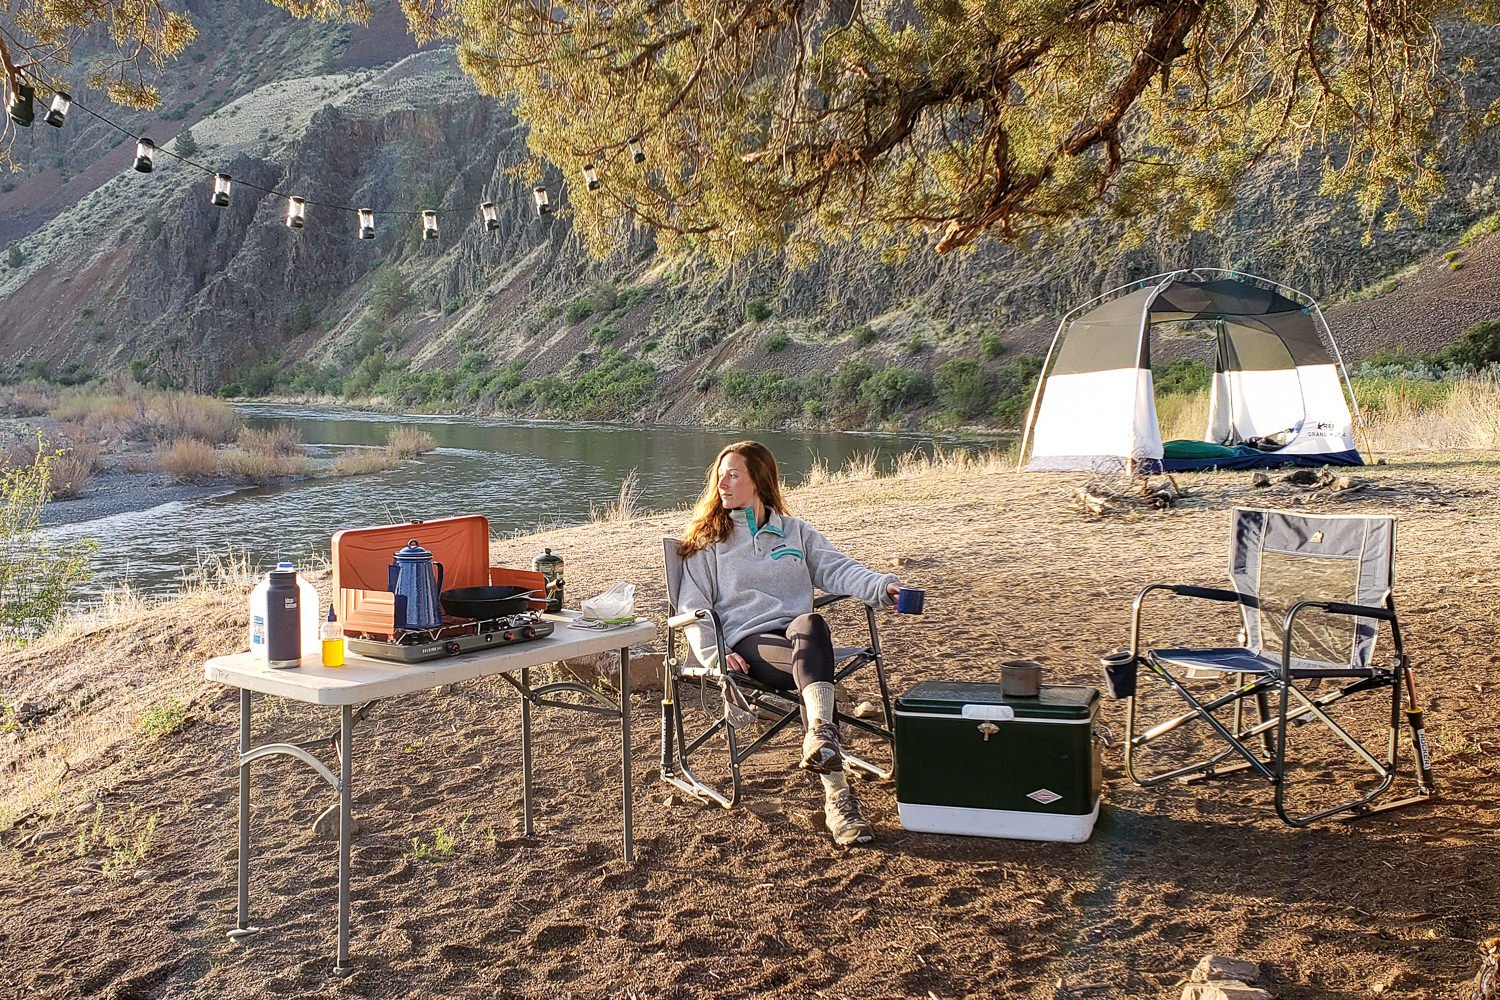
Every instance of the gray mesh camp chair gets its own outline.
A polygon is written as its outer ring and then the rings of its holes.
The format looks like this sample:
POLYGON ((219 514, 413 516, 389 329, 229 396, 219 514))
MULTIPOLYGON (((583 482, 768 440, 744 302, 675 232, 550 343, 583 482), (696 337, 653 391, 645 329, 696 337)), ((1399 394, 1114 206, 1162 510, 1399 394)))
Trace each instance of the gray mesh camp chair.
MULTIPOLYGON (((700 800, 732 809, 741 796, 741 763, 797 721, 799 732, 802 712, 798 693, 769 687, 745 675, 699 665, 683 632, 688 625, 699 624, 712 629, 719 648, 718 663, 723 664, 728 656, 718 615, 710 610, 678 612, 678 599, 683 571, 676 538, 663 538, 663 546, 669 607, 662 714, 661 779, 700 800), (690 763, 694 754, 721 740, 725 753, 715 770, 728 773, 718 788, 696 775, 690 763), (683 705, 690 686, 702 696, 713 690, 718 699, 715 710, 704 715, 695 704, 683 705), (741 736, 764 717, 763 730, 747 742, 741 736), (703 727, 690 737, 689 729, 703 727)), ((883 713, 879 723, 839 712, 835 720, 848 735, 853 729, 891 745, 893 716, 874 609, 867 606, 863 608, 868 640, 861 646, 835 648, 835 682, 842 681, 866 667, 873 667, 879 690, 879 705, 883 713)), ((892 770, 851 754, 845 746, 846 767, 873 778, 890 778, 892 770)), ((816 611, 851 598, 842 595, 821 595, 813 601, 816 611)))
POLYGON ((1276 813, 1289 825, 1304 826, 1334 814, 1365 815, 1425 799, 1435 792, 1410 662, 1404 651, 1393 598, 1395 520, 1382 516, 1324 516, 1236 508, 1232 518, 1230 548, 1231 590, 1162 584, 1146 586, 1134 602, 1130 652, 1139 670, 1127 706, 1125 765, 1131 779, 1142 786, 1250 771, 1274 784, 1276 813), (1142 648, 1141 621, 1144 598, 1159 589, 1184 597, 1239 604, 1243 625, 1239 646, 1142 648), (1372 805, 1396 779, 1403 689, 1409 697, 1405 715, 1412 732, 1418 794, 1404 800, 1372 805), (1189 706, 1167 697, 1177 712, 1149 725, 1138 719, 1144 694, 1159 680, 1189 706), (1334 766, 1353 772, 1354 797, 1325 805, 1334 766), (1352 706, 1334 707, 1363 694, 1389 699, 1389 710, 1356 718, 1352 706), (1295 813, 1288 805, 1288 773, 1300 768, 1309 776, 1298 781, 1298 800, 1316 807, 1295 813), (1230 691, 1209 696, 1190 680, 1209 675, 1229 684, 1230 691), (1376 658, 1376 639, 1381 621, 1389 627, 1392 649, 1384 661, 1376 658), (1176 756, 1177 761, 1147 773, 1141 761, 1148 756, 1157 761, 1176 756), (1383 754, 1371 747, 1384 738, 1383 754), (1296 733, 1297 755, 1288 749, 1296 733), (1350 732, 1361 721, 1360 737, 1350 732))

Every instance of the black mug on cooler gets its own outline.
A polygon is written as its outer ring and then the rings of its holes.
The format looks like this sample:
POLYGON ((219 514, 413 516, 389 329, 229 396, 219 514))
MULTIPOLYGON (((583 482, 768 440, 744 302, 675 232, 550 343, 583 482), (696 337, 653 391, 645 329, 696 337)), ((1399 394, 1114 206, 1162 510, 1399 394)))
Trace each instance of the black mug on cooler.
POLYGON ((895 609, 897 613, 903 614, 918 615, 923 614, 925 591, 919 588, 900 586, 898 590, 895 609))

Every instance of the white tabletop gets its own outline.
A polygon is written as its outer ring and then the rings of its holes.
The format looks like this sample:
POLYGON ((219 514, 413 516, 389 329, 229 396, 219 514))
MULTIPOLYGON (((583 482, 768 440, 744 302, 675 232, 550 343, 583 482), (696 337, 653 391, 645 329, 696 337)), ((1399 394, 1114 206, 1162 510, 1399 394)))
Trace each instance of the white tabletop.
POLYGON ((348 653, 343 667, 324 667, 317 653, 302 656, 303 666, 290 669, 270 669, 264 660, 246 652, 212 658, 205 664, 206 679, 257 692, 323 705, 351 705, 595 653, 613 651, 657 636, 657 626, 651 621, 638 618, 635 624, 602 632, 568 627, 579 618, 577 611, 543 615, 557 626, 551 636, 489 650, 479 650, 417 663, 398 663, 348 653))

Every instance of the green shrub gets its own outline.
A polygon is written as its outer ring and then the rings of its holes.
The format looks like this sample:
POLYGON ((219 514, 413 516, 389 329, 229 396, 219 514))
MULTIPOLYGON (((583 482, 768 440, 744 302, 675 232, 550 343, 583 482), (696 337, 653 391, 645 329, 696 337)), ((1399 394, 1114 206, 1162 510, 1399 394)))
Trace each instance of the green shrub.
POLYGON ((998 333, 988 332, 981 335, 979 339, 979 347, 981 356, 987 360, 993 360, 1002 356, 1007 349, 998 333))
POLYGON ((997 399, 992 415, 1004 426, 1017 427, 1023 420, 1028 410, 1043 363, 1043 358, 1031 355, 1023 355, 1002 368, 996 375, 997 399))
POLYGON ((1500 362, 1500 317, 1476 322, 1462 333, 1457 341, 1437 354, 1436 360, 1447 365, 1481 368, 1495 362, 1500 362))
POLYGON ((43 634, 56 622, 73 590, 91 577, 90 558, 95 546, 90 540, 52 541, 37 535, 41 515, 49 496, 53 456, 43 453, 39 437, 38 448, 31 463, 0 467, 0 641, 25 641, 43 634))
POLYGON ((964 418, 973 418, 985 413, 992 404, 992 389, 989 375, 978 363, 968 359, 952 359, 939 366, 934 374, 934 385, 939 402, 947 409, 964 418))
POLYGON ((746 307, 746 315, 748 320, 758 324, 771 316, 771 307, 765 298, 755 298, 748 301, 746 307))
POLYGON ((861 400, 868 405, 877 418, 884 417, 903 406, 919 404, 929 398, 929 390, 925 376, 920 370, 898 366, 890 366, 872 375, 860 386, 859 395, 861 400))
POLYGON ((570 302, 565 308, 563 314, 565 320, 570 324, 575 324, 591 316, 595 310, 593 300, 587 296, 582 296, 570 302))
POLYGON ((1153 383, 1157 394, 1190 394, 1207 390, 1212 383, 1213 371, 1204 363, 1188 359, 1181 359, 1153 369, 1153 383))
POLYGON ((595 345, 602 346, 612 343, 619 337, 619 330, 607 324, 600 324, 591 329, 588 334, 588 340, 595 345))
POLYGON ((832 384, 833 391, 842 399, 849 400, 856 398, 859 394, 860 387, 873 375, 873 369, 871 365, 859 359, 847 358, 837 367, 832 384))
POLYGON ((876 331, 867 323, 853 329, 849 335, 854 342, 856 347, 865 347, 874 342, 878 337, 876 331))
POLYGON ((137 726, 146 736, 159 739, 172 735, 182 730, 187 724, 186 706, 178 698, 168 698, 165 702, 142 711, 136 719, 137 726))
POLYGON ((415 300, 408 280, 398 267, 386 266, 376 271, 371 281, 371 303, 375 316, 382 320, 390 320, 412 306, 415 300))
POLYGON ((780 352, 790 345, 791 341, 789 336, 785 332, 777 331, 766 336, 763 340, 763 345, 768 352, 773 353, 780 352))

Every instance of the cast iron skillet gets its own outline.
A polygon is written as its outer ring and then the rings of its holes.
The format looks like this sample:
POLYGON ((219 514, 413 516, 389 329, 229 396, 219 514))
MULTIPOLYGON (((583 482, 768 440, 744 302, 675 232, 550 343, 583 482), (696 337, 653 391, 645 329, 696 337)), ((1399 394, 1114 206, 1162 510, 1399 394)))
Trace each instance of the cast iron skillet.
POLYGON ((528 610, 533 591, 520 586, 474 586, 443 591, 440 598, 443 609, 448 614, 456 617, 483 620, 519 614, 528 610))

